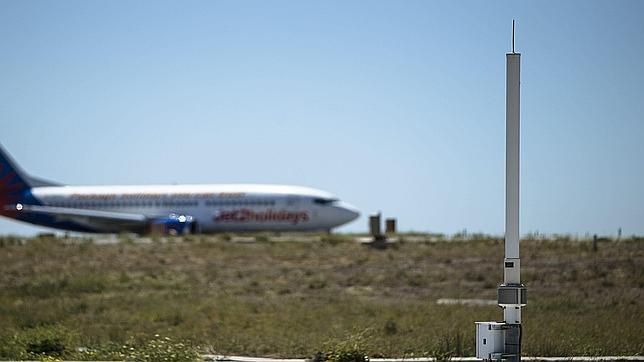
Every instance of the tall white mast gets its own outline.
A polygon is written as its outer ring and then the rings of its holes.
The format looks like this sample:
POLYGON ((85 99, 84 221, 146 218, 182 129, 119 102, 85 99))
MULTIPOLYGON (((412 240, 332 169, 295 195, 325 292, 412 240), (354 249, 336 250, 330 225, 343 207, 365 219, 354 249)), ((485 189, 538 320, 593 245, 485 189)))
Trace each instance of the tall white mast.
POLYGON ((506 54, 506 179, 505 218, 505 239, 504 282, 498 287, 498 305, 503 308, 504 316, 503 322, 477 322, 477 357, 487 360, 496 360, 505 359, 511 361, 521 361, 521 307, 526 305, 527 298, 526 289, 520 280, 519 228, 520 140, 520 68, 521 54, 515 52, 514 43, 514 22, 513 20, 512 35, 512 52, 506 54))
MULTIPOLYGON (((520 73, 521 53, 514 53, 514 21, 513 24, 513 40, 512 53, 506 54, 506 182, 505 211, 505 248, 504 285, 520 284, 519 229, 519 195, 520 173, 520 73)), ((504 320, 508 323, 521 323, 520 308, 504 308, 504 320)))

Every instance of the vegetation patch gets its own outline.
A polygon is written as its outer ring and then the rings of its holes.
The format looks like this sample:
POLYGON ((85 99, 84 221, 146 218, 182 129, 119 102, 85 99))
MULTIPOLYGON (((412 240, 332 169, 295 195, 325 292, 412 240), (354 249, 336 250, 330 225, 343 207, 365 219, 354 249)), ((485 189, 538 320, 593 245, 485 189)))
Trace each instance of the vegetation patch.
POLYGON ((161 361, 174 362, 187 362, 200 361, 201 357, 199 349, 186 342, 175 341, 169 337, 163 337, 157 334, 152 338, 147 340, 136 342, 131 342, 124 346, 123 354, 126 361, 149 362, 157 362, 161 361))
MULTIPOLYGON (((30 359, 115 360, 149 358, 192 358, 197 352, 230 355, 309 358, 316 353, 332 361, 363 361, 368 357, 431 357, 472 356, 475 352, 475 321, 498 320, 503 315, 499 306, 437 305, 438 298, 471 299, 495 299, 497 285, 502 281, 503 241, 497 237, 464 233, 452 237, 436 234, 408 233, 398 247, 379 250, 355 243, 353 235, 298 234, 294 235, 249 234, 260 242, 235 242, 236 234, 164 238, 156 242, 123 234, 112 243, 96 243, 87 238, 43 236, 34 238, 0 237, 0 359, 30 359)), ((641 327, 644 322, 644 238, 603 239, 593 252, 592 241, 564 235, 557 239, 532 234, 522 242, 522 279, 528 287, 529 301, 523 312, 523 354, 533 356, 609 355, 644 355, 641 327)))

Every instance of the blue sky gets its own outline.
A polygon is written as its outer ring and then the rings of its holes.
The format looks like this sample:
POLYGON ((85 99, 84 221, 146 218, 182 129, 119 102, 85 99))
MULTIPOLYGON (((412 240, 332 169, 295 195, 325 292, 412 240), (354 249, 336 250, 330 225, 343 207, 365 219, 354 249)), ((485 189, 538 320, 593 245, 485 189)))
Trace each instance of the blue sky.
MULTIPOLYGON (((377 210, 399 219, 400 229, 451 233, 463 230, 502 234, 504 218, 505 53, 510 50, 511 20, 517 20, 517 51, 522 53, 522 110, 521 228, 523 232, 614 234, 620 226, 626 235, 644 233, 644 2, 630 1, 501 2, 425 1, 171 1, 0 1, 0 141, 28 172, 68 184, 271 183, 306 185, 330 191, 361 209, 364 217, 341 230, 365 231, 367 214, 377 210)), ((0 233, 34 233, 42 230, 2 219, 0 233)))

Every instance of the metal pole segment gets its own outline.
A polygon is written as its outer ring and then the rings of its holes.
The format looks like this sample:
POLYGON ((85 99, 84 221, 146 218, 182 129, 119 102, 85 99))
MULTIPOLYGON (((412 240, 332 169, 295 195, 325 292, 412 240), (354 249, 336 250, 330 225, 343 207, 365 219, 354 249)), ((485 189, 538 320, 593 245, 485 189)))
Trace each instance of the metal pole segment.
MULTIPOLYGON (((519 213, 520 131, 520 54, 511 53, 506 55, 506 176, 506 191, 505 242, 504 278, 504 285, 520 284, 519 234, 519 213)), ((508 307, 504 309, 504 319, 506 323, 521 323, 520 308, 508 307)))
MULTIPOLYGON (((513 52, 506 55, 506 200, 505 235, 504 286, 520 286, 519 229, 519 198, 520 166, 520 54, 515 53, 513 44, 513 52)), ((503 306, 504 322, 511 325, 505 334, 505 353, 509 354, 509 361, 517 362, 521 360, 521 297, 519 289, 512 289, 504 291, 504 293, 514 294, 518 304, 503 306)), ((514 21, 513 23, 513 41, 514 43, 514 21)), ((501 297, 501 285, 499 292, 501 297)))
POLYGON ((512 53, 515 53, 515 20, 513 20, 512 23, 512 53))
MULTIPOLYGON (((505 258, 519 258, 519 160, 520 119, 519 121, 520 107, 519 103, 520 97, 520 54, 516 53, 511 53, 506 55, 507 64, 506 87, 506 196, 505 235, 505 258)), ((506 283, 517 283, 521 280, 505 280, 506 283)))

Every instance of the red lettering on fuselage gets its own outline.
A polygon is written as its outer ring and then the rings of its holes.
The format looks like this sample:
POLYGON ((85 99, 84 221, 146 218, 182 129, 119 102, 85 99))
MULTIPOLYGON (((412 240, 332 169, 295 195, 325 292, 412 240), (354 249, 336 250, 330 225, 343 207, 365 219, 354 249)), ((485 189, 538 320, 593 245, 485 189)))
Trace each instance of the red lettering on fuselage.
POLYGON ((256 211, 244 208, 245 209, 229 210, 222 210, 212 219, 216 222, 289 222, 295 224, 302 222, 308 222, 310 218, 307 212, 303 211, 275 210, 270 209, 263 211, 256 211))

